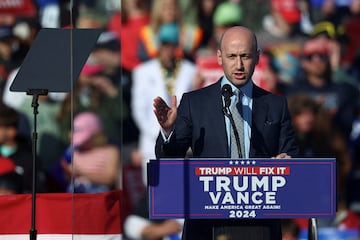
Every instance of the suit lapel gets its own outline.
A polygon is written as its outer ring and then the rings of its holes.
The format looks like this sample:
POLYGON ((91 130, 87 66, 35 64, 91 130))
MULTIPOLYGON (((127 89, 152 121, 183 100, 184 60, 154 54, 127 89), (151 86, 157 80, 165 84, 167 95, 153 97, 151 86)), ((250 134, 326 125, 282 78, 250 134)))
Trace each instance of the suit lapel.
POLYGON ((219 152, 220 156, 225 157, 229 157, 229 149, 227 139, 226 127, 225 122, 225 117, 222 111, 223 105, 221 93, 221 78, 216 84, 211 87, 209 94, 209 109, 211 109, 211 118, 212 118, 214 122, 213 126, 217 126, 211 131, 214 131, 216 136, 218 136, 218 140, 216 140, 218 143, 218 150, 222 152, 221 153, 219 152), (220 109, 220 111, 216 110, 214 109, 220 109))
POLYGON ((268 110, 268 103, 265 102, 263 97, 266 93, 266 92, 255 85, 254 84, 253 93, 253 98, 252 119, 252 127, 250 145, 250 151, 249 156, 254 158, 257 154, 258 156, 257 151, 262 148, 264 140, 265 139, 261 139, 262 134, 261 133, 263 129, 264 124, 268 110))

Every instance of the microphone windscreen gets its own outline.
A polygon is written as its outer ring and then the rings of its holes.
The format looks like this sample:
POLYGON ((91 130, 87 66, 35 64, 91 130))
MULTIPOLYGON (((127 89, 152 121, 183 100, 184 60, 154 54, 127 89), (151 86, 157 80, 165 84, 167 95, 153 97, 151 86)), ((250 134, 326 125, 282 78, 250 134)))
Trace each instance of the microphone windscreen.
POLYGON ((222 91, 222 96, 226 99, 230 98, 233 94, 231 86, 229 84, 225 84, 224 86, 223 84, 222 91))

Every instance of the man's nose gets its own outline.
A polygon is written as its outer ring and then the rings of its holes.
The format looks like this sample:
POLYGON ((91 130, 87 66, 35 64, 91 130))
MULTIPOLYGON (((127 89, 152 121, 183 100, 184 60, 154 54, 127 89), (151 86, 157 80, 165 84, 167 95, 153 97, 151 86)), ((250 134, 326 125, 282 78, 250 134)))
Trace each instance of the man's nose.
POLYGON ((236 64, 237 69, 243 69, 244 65, 241 57, 239 57, 241 56, 237 57, 236 64))

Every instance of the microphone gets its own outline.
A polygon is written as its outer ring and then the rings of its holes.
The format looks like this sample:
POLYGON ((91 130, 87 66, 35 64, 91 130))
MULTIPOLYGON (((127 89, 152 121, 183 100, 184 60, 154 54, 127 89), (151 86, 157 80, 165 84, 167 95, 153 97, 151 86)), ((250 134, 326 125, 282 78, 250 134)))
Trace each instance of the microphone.
POLYGON ((222 88, 222 95, 224 99, 224 103, 223 110, 225 116, 229 118, 233 131, 235 138, 237 146, 238 154, 239 157, 242 156, 241 151, 240 144, 240 140, 238 132, 231 112, 229 108, 231 103, 231 96, 235 95, 234 94, 230 85, 229 84, 225 84, 222 88))
POLYGON ((232 91, 232 89, 230 85, 229 84, 225 84, 224 86, 223 84, 222 91, 222 95, 224 98, 225 106, 223 107, 228 108, 229 108, 231 101, 231 96, 234 95, 232 91))

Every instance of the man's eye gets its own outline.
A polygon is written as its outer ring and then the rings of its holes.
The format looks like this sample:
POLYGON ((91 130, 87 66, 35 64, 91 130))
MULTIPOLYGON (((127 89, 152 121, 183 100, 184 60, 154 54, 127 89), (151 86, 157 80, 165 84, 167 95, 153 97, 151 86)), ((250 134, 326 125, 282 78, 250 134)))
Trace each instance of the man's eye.
POLYGON ((244 60, 251 59, 252 56, 250 55, 243 55, 240 57, 244 60))

